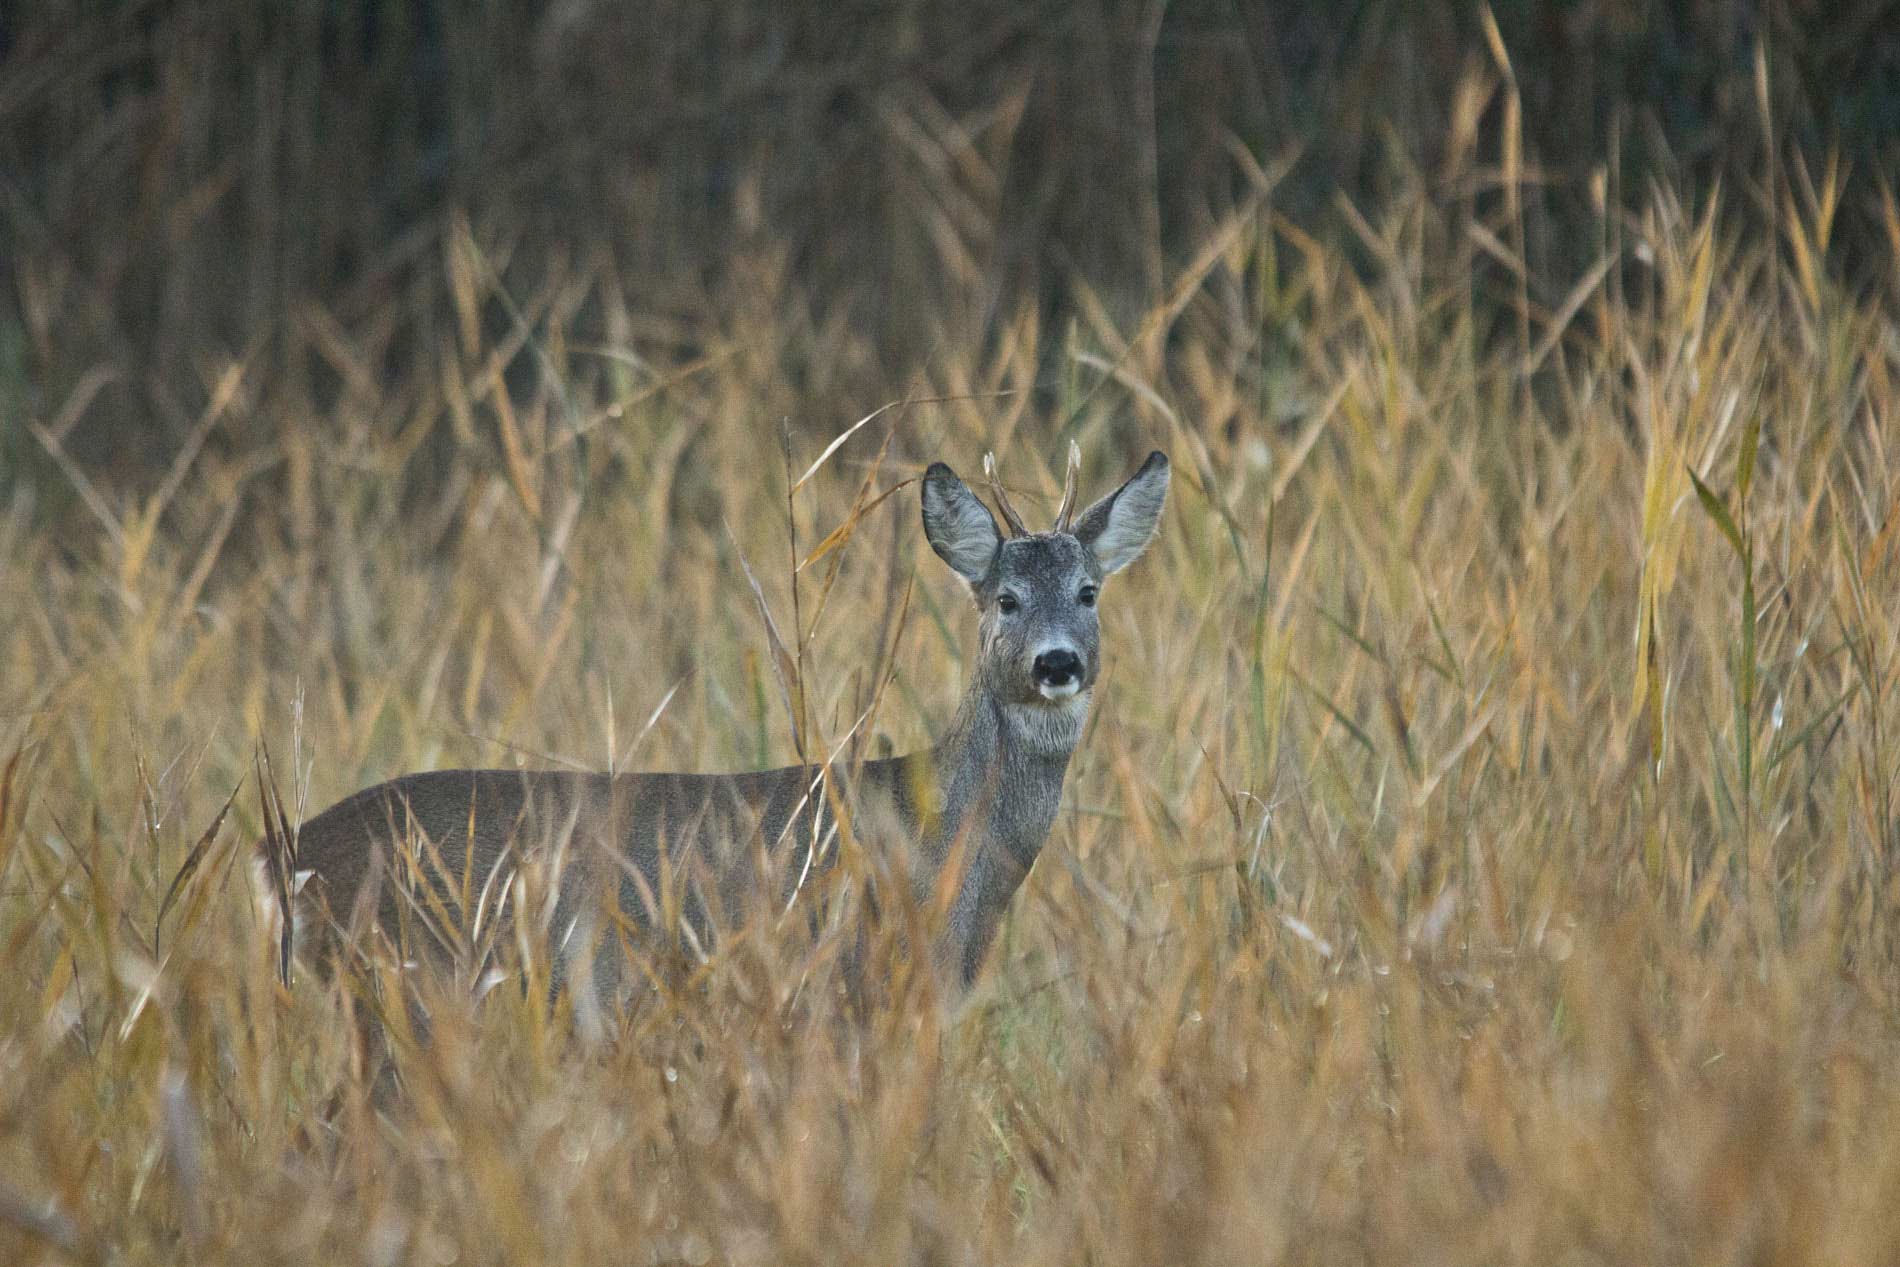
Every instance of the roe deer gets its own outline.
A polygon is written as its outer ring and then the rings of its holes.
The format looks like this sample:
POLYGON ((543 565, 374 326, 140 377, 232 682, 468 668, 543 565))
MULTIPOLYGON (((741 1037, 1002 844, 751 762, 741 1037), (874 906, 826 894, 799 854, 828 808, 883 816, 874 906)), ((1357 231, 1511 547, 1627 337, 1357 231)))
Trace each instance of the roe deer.
POLYGON ((978 609, 980 649, 965 697, 941 740, 929 750, 843 767, 809 765, 726 775, 671 773, 593 774, 536 770, 446 770, 406 775, 356 793, 304 823, 275 865, 280 899, 288 901, 288 876, 307 870, 312 898, 327 905, 332 928, 376 926, 399 939, 418 925, 437 953, 469 948, 471 915, 523 901, 515 873, 534 865, 548 881, 539 915, 556 982, 586 973, 599 991, 621 975, 607 949, 626 925, 693 939, 716 933, 733 916, 787 908, 803 884, 834 861, 837 814, 848 804, 854 836, 880 832, 920 895, 934 895, 945 918, 931 949, 932 966, 954 993, 972 983, 1011 898, 1035 861, 1056 814, 1066 768, 1083 726, 1100 666, 1096 597, 1103 580, 1141 555, 1156 531, 1171 473, 1165 455, 1154 451, 1128 481, 1078 516, 1074 511, 1077 457, 1072 445, 1064 499, 1050 532, 1029 533, 985 462, 1008 535, 949 466, 935 462, 922 477, 922 521, 929 545, 967 585, 978 609))

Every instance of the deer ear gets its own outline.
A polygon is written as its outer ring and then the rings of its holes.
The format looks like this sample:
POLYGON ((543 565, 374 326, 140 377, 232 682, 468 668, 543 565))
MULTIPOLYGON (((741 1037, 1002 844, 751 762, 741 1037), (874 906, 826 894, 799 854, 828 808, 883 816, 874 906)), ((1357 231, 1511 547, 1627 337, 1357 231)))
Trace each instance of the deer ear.
POLYGON ((1167 457, 1155 450, 1123 486, 1094 504, 1077 519, 1074 530, 1075 537, 1094 554, 1105 575, 1126 567, 1144 551, 1156 532, 1171 474, 1167 457))
POLYGON ((989 511, 946 464, 937 461, 925 471, 922 490, 922 517, 926 537, 933 550, 956 572, 974 586, 988 574, 1001 543, 1001 535, 989 511))

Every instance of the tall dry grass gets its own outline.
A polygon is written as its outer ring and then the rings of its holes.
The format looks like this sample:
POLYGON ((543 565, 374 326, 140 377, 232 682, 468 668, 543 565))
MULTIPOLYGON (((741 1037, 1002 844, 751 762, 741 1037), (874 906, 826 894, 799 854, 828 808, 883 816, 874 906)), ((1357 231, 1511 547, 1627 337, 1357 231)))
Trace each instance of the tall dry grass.
POLYGON ((1132 323, 1083 292, 1073 328, 1005 320, 987 339, 945 337, 914 389, 792 488, 849 417, 807 417, 828 368, 876 358, 862 334, 812 316, 782 273, 763 266, 711 335, 682 345, 613 267, 576 264, 506 286, 508 240, 461 226, 443 237, 450 312, 299 313, 323 391, 269 362, 203 365, 205 400, 153 489, 134 498, 95 484, 46 419, 29 433, 45 478, 14 483, 0 543, 0 1257, 49 1262, 1884 1262, 1900 1253, 1900 949, 1897 945, 1900 328, 1880 294, 1842 281, 1828 248, 1836 208, 1881 193, 1797 166, 1776 174, 1777 238, 1734 233, 1720 198, 1610 192, 1594 268, 1563 278, 1525 270, 1521 155, 1507 146, 1343 214, 1363 271, 1270 209, 1265 172, 1132 323), (1099 488, 1154 444, 1175 457, 1176 489, 1156 547, 1102 602, 1108 670, 1053 833, 974 996, 947 1012, 913 996, 845 1024, 797 990, 797 965, 742 946, 665 985, 597 1042, 577 1031, 568 1001, 381 970, 284 986, 244 880, 264 744, 294 814, 405 768, 501 762, 727 770, 790 759, 789 730, 742 560, 792 639, 814 731, 836 738, 892 668, 878 730, 901 750, 947 719, 968 664, 971 622, 952 582, 921 547, 911 489, 838 526, 936 455, 970 470, 993 447, 1023 502, 1054 502, 1056 460, 1074 437, 1099 488), (362 1064, 353 1018, 386 1015, 395 1089, 362 1064))

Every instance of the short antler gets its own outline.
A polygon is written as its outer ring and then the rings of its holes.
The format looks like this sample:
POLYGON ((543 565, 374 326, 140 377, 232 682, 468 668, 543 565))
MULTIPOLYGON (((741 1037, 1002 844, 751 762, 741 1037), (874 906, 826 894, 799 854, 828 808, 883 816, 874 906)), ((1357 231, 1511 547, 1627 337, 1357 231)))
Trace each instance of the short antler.
POLYGON ((1081 459, 1079 448, 1075 441, 1070 441, 1063 496, 1051 530, 1058 533, 1069 533, 1072 529, 1072 521, 1076 506, 1077 484, 1081 459))
POLYGON ((992 494, 1012 536, 1020 537, 1030 535, 1022 519, 1008 499, 996 472, 996 465, 993 451, 985 454, 983 466, 992 494))

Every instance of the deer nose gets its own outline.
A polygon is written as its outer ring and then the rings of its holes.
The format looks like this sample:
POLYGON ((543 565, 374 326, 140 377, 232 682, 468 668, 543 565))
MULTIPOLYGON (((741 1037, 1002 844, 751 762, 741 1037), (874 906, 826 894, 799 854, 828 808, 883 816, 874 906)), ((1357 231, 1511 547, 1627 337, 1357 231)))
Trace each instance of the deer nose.
POLYGON ((1080 658, 1072 649, 1060 648, 1041 652, 1035 656, 1032 667, 1032 676, 1039 685, 1062 686, 1079 677, 1082 667, 1080 658))

